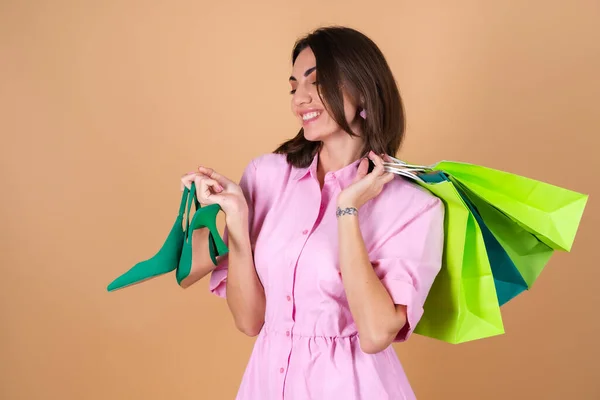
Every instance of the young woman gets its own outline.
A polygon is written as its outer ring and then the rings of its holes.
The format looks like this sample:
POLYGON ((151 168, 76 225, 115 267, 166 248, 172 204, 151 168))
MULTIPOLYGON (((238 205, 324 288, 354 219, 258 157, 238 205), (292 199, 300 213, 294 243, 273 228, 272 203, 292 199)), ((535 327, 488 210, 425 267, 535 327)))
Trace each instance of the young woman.
POLYGON ((207 229, 193 232, 193 270, 184 287, 210 273, 210 291, 226 299, 238 329, 249 336, 258 336, 238 393, 238 400, 329 400, 333 399, 354 400, 414 399, 414 394, 391 343, 407 340, 421 317, 426 296, 442 264, 444 209, 440 200, 418 186, 384 171, 383 159, 398 152, 404 133, 404 116, 400 94, 384 56, 371 40, 352 28, 330 27, 316 30, 294 44, 291 79, 291 109, 301 125, 300 133, 273 152, 253 159, 245 169, 239 185, 205 166, 182 178, 186 187, 195 182, 201 204, 219 204, 226 216, 225 239, 230 251, 215 269, 207 253, 207 229), (369 173, 369 159, 375 166, 369 173))

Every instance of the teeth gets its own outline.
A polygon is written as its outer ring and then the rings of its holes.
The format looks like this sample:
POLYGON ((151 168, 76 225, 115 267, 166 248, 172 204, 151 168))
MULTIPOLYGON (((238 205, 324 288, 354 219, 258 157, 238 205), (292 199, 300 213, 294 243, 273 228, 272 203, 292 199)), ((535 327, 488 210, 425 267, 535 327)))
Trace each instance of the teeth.
POLYGON ((304 114, 302 117, 303 120, 308 120, 316 117, 320 115, 320 112, 309 112, 311 113, 304 114))

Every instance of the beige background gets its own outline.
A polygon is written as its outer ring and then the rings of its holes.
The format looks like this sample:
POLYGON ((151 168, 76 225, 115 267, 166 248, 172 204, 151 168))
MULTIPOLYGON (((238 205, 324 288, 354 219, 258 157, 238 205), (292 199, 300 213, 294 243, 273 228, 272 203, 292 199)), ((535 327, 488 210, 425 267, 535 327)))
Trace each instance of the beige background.
POLYGON ((0 399, 233 399, 254 340, 236 332, 224 301, 208 293, 206 279, 187 290, 179 289, 172 274, 120 292, 107 293, 105 287, 113 278, 158 249, 173 221, 180 197, 179 177, 202 162, 237 180, 249 159, 269 151, 298 130, 289 110, 289 55, 295 38, 322 24, 347 24, 368 33, 381 47, 395 72, 408 110, 408 137, 400 157, 425 164, 444 158, 485 164, 588 193, 591 197, 572 254, 556 254, 534 288, 503 307, 507 335, 456 346, 417 336, 396 348, 420 399, 600 399, 598 295, 598 242, 593 233, 600 222, 599 195, 600 1, 461 1, 245 1, 227 2, 92 0, 4 0, 0 2, 0 161, 1 165, 0 258, 0 399))

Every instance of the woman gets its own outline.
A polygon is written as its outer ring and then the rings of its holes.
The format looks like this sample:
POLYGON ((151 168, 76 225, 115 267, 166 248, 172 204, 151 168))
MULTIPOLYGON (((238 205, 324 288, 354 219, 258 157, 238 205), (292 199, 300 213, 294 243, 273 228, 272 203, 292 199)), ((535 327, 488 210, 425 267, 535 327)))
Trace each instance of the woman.
POLYGON ((239 186, 206 166, 182 179, 186 187, 195 182, 201 204, 219 204, 226 216, 225 238, 230 251, 215 269, 206 251, 208 231, 194 231, 193 242, 194 254, 193 271, 184 287, 210 273, 210 291, 226 299, 238 329, 249 336, 258 336, 238 393, 238 400, 411 399, 415 397, 391 343, 407 340, 423 313, 422 306, 442 263, 444 207, 440 200, 418 186, 384 171, 383 158, 398 152, 404 133, 404 117, 400 95, 389 67, 377 46, 361 33, 341 26, 318 29, 294 44, 290 82, 292 110, 302 126, 298 135, 272 153, 253 159, 245 169, 239 186), (369 174, 369 159, 375 167, 369 174))

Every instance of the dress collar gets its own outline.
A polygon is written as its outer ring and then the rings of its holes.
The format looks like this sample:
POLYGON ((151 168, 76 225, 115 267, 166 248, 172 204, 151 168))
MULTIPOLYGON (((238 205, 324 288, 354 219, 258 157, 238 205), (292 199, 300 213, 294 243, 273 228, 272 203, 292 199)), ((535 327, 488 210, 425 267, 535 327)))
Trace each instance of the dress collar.
MULTIPOLYGON (((334 179, 338 181, 343 188, 351 184, 356 175, 356 171, 361 160, 360 158, 348 165, 336 171, 333 171, 326 174, 325 179, 334 179)), ((315 179, 317 179, 317 168, 319 156, 318 151, 308 167, 296 169, 293 176, 294 180, 300 180, 304 178, 308 175, 310 175, 315 179)))

